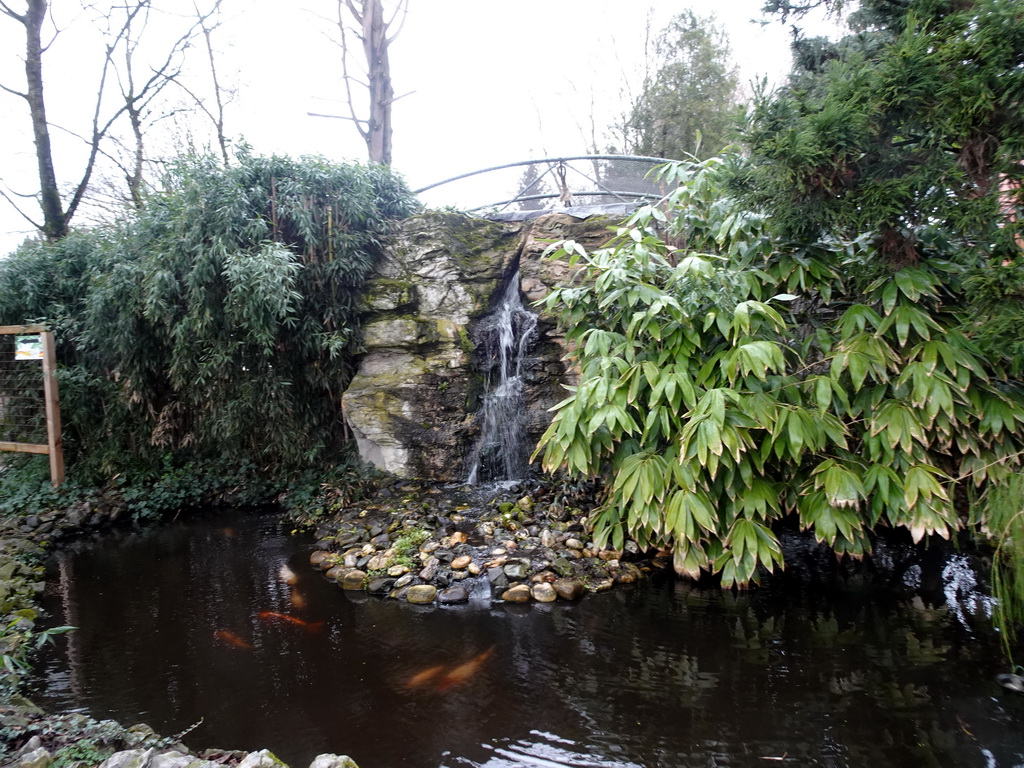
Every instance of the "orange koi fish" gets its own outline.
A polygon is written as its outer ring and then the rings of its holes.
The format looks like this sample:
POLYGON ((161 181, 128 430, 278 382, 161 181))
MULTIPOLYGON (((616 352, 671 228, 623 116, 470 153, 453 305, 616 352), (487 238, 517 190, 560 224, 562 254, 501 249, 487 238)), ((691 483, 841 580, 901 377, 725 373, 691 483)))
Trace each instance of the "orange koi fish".
POLYGON ((451 669, 441 678, 437 685, 437 690, 446 690, 454 686, 464 683, 477 673, 489 657, 493 654, 494 645, 469 661, 451 669))
POLYGON ((279 578, 286 584, 291 585, 295 585, 299 579, 297 574, 286 564, 282 564, 279 569, 278 574, 279 578))
POLYGON ((253 648, 252 644, 239 637, 234 633, 228 630, 221 629, 214 632, 215 638, 233 646, 237 648, 249 650, 253 648))
POLYGON ((405 688, 413 688, 421 686, 435 678, 444 668, 442 665, 427 668, 415 674, 406 681, 405 688))
POLYGON ((311 632, 320 631, 325 627, 325 622, 308 622, 289 615, 269 611, 267 612, 261 612, 258 617, 262 620, 278 620, 288 622, 311 632))

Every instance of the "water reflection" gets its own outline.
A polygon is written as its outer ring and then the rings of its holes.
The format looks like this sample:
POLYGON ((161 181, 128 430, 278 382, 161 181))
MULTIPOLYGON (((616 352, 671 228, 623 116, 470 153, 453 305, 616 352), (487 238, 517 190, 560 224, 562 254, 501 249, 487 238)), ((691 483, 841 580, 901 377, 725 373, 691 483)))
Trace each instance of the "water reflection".
POLYGON ((981 627, 962 625, 942 603, 941 585, 931 595, 919 591, 899 600, 876 595, 816 592, 797 583, 739 594, 694 590, 672 579, 588 597, 578 604, 493 605, 479 594, 465 607, 418 607, 341 591, 305 565, 311 541, 287 535, 271 518, 211 517, 182 525, 82 542, 57 556, 47 599, 56 621, 80 626, 45 663, 38 698, 50 709, 79 709, 128 722, 145 721, 166 734, 203 722, 186 740, 195 747, 268 748, 298 768, 320 752, 348 753, 363 766, 487 766, 762 766, 776 764, 827 766, 1016 765, 1024 761, 1024 697, 1002 691, 992 681, 1002 667, 995 641, 981 627))

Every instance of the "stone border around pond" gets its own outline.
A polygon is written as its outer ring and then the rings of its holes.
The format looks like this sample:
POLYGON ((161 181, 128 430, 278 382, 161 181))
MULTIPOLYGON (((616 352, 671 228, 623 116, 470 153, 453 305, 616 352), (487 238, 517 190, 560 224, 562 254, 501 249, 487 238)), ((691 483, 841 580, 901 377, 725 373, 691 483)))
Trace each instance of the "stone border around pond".
POLYGON ((344 509, 317 529, 317 549, 310 555, 310 564, 343 589, 422 605, 466 603, 484 588, 494 602, 516 603, 574 601, 588 593, 608 590, 617 584, 629 584, 656 570, 666 570, 671 564, 665 551, 650 556, 629 540, 622 551, 597 548, 587 534, 587 514, 582 509, 553 501, 551 489, 537 483, 524 495, 524 485, 488 488, 433 486, 405 483, 383 490, 369 502, 344 509))

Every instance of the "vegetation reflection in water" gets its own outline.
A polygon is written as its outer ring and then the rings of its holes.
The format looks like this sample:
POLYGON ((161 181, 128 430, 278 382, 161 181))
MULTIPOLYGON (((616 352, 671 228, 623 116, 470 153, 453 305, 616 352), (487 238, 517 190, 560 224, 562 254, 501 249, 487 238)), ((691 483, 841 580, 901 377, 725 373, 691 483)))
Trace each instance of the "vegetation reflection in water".
POLYGON ((48 709, 79 710, 129 723, 143 721, 168 734, 203 721, 186 739, 193 747, 269 748, 294 766, 320 752, 348 753, 363 766, 649 766, 794 764, 831 766, 1012 765, 1024 760, 1024 698, 1000 690, 992 680, 1001 667, 997 644, 982 620, 963 613, 965 624, 943 606, 942 579, 925 568, 920 587, 889 597, 846 589, 828 593, 805 587, 795 571, 784 589, 769 586, 748 592, 699 591, 671 578, 585 598, 578 604, 493 605, 482 591, 466 606, 424 608, 341 591, 305 565, 312 541, 288 534, 269 516, 214 515, 149 531, 116 533, 72 546, 56 556, 48 598, 55 621, 80 626, 44 664, 37 697, 48 709))

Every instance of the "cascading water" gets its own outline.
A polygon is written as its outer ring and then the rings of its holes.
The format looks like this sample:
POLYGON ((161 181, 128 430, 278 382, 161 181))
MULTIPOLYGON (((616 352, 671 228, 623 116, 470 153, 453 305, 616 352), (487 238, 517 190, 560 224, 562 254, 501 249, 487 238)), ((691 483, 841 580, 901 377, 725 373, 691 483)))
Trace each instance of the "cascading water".
POLYGON ((520 294, 519 272, 516 272, 508 282, 504 293, 496 309, 482 321, 475 334, 475 341, 482 354, 486 388, 481 407, 481 433, 470 459, 467 483, 520 479, 526 472, 528 447, 525 442, 522 362, 529 345, 535 336, 538 317, 523 306, 520 294))

